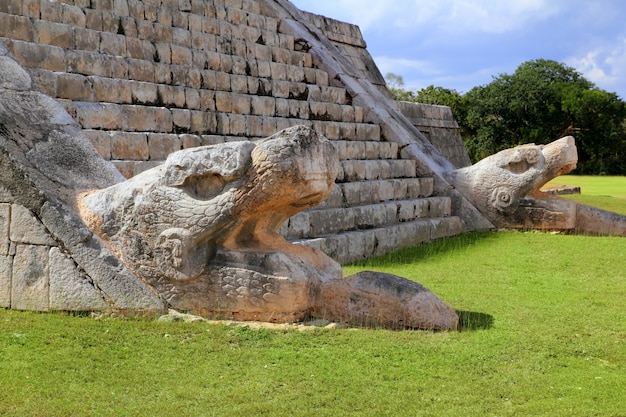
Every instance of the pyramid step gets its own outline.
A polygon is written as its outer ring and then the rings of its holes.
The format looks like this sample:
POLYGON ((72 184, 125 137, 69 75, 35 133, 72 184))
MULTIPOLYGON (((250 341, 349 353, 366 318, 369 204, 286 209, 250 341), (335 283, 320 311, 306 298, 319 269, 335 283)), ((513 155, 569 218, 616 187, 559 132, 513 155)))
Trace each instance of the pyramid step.
POLYGON ((466 231, 463 223, 458 216, 434 219, 420 219, 409 222, 373 229, 352 231, 339 234, 328 235, 311 239, 294 240, 293 243, 299 244, 319 249, 337 261, 343 264, 363 260, 373 256, 383 255, 392 251, 447 237, 455 236, 466 231))
POLYGON ((283 226, 279 232, 288 239, 306 238, 362 229, 371 229, 399 223, 408 222, 421 218, 442 218, 451 216, 451 201, 449 197, 431 197, 410 200, 392 201, 383 203, 342 208, 316 209, 299 213, 290 218, 283 226))
POLYGON ((384 179, 399 178, 416 178, 416 161, 407 159, 393 160, 344 160, 340 161, 340 168, 336 182, 347 182, 384 179))
POLYGON ((413 199, 426 197, 430 197, 433 193, 433 178, 393 178, 395 179, 376 180, 356 182, 338 183, 335 186, 330 196, 323 202, 314 208, 337 208, 361 205, 366 205, 395 200, 413 199))
POLYGON ((398 144, 391 142, 382 142, 355 140, 333 140, 332 144, 338 152, 340 160, 359 160, 398 159, 398 144))

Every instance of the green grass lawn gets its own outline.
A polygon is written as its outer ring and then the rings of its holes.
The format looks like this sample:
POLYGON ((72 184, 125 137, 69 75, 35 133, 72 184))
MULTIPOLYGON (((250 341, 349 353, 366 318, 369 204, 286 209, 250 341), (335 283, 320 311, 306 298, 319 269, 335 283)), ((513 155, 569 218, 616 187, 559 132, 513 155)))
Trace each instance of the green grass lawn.
POLYGON ((367 268, 397 274, 424 284, 459 312, 463 327, 459 332, 393 331, 378 329, 319 329, 305 332, 260 330, 206 323, 164 323, 151 320, 122 319, 0 310, 0 416, 469 416, 575 416, 626 417, 626 239, 527 232, 472 233, 401 251, 345 268, 347 274, 367 268))
POLYGON ((584 176, 567 175, 554 178, 547 186, 567 185, 581 187, 581 194, 577 195, 564 195, 563 197, 588 205, 603 208, 607 210, 626 215, 626 177, 610 176, 584 176))

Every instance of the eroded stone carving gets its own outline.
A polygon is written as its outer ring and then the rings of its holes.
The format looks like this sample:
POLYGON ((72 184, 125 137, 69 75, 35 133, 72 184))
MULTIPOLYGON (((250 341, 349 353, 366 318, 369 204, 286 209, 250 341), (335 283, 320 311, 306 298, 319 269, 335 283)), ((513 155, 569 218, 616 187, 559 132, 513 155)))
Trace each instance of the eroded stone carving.
POLYGON ((467 198, 498 228, 544 229, 570 231, 584 233, 626 235, 626 217, 570 201, 542 191, 541 187, 557 176, 568 173, 575 169, 578 157, 574 138, 569 136, 545 145, 528 144, 505 150, 486 158, 471 166, 453 171, 446 176, 449 182, 467 198))
POLYGON ((402 323, 408 327, 457 328, 457 314, 426 289, 416 291, 415 283, 396 277, 385 282, 395 282, 395 290, 372 297, 376 287, 366 275, 343 279, 340 265, 317 249, 291 244, 277 233, 281 225, 296 213, 321 202, 331 193, 339 167, 338 155, 331 143, 307 127, 297 125, 259 142, 236 142, 180 151, 170 155, 164 164, 108 188, 87 194, 81 201, 81 215, 94 231, 109 243, 124 263, 166 300, 172 308, 204 314, 221 315, 242 320, 295 321, 311 316, 345 320, 355 318, 362 322, 377 322, 390 327, 402 323), (429 304, 435 303, 438 308, 394 308, 384 313, 387 307, 414 303, 426 293, 429 304), (332 296, 339 288, 345 297, 332 296), (401 310, 402 318, 389 319, 401 310), (346 284, 357 282, 348 291, 346 284), (355 313, 354 303, 361 305, 355 313))

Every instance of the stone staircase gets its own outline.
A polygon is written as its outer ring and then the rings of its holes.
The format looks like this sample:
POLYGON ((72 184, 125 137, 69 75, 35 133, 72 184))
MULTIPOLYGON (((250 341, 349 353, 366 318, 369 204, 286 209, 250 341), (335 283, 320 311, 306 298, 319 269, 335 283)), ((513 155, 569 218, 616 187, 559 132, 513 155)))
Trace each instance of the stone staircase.
POLYGON ((333 192, 327 200, 317 207, 293 216, 281 229, 281 233, 293 242, 320 249, 341 263, 348 263, 387 253, 397 249, 464 232, 464 226, 459 217, 453 216, 450 197, 433 196, 433 178, 416 178, 415 160, 397 159, 396 144, 374 141, 354 141, 355 147, 344 141, 335 141, 341 157, 341 168, 333 192), (370 153, 353 151, 357 148, 371 149, 370 153))

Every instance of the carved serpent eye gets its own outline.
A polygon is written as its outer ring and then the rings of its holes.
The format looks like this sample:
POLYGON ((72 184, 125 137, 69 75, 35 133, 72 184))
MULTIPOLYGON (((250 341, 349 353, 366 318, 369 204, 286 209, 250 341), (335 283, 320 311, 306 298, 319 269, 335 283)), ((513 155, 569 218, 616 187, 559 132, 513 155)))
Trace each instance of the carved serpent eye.
POLYGON ((517 208, 518 204, 518 200, 508 187, 499 187, 494 189, 489 199, 489 204, 493 207, 499 211, 507 213, 511 213, 517 208))
POLYGON ((527 171, 533 166, 539 162, 541 158, 541 152, 539 149, 532 147, 523 148, 517 149, 513 155, 510 159, 506 167, 510 171, 515 174, 522 174, 527 171))

